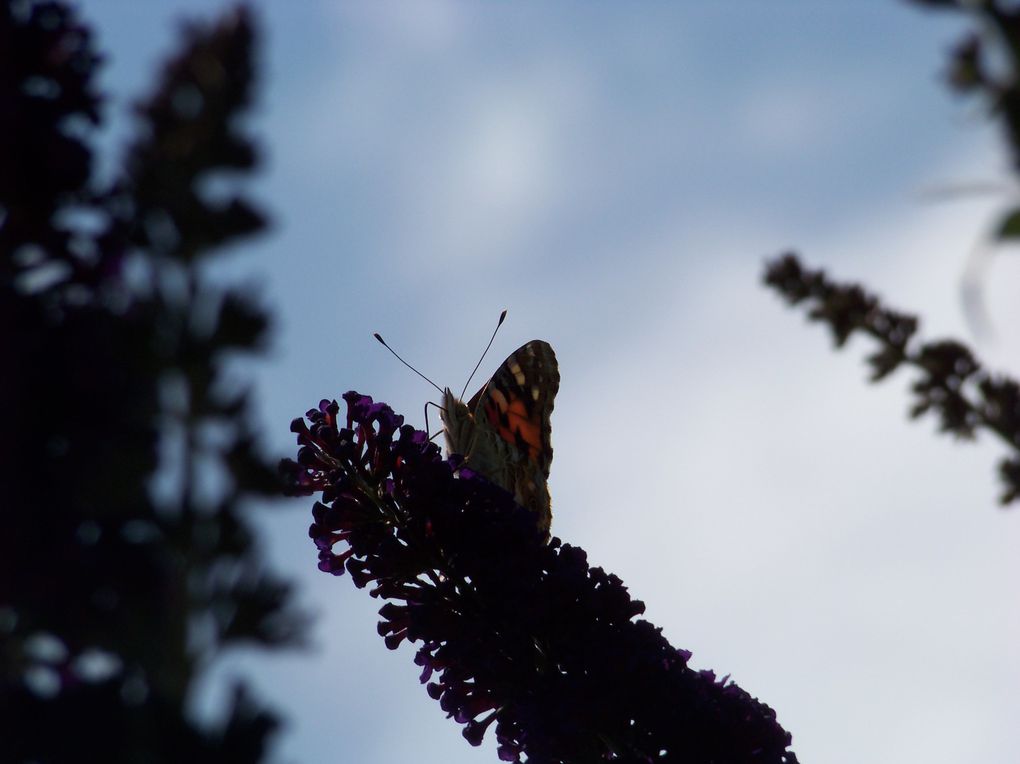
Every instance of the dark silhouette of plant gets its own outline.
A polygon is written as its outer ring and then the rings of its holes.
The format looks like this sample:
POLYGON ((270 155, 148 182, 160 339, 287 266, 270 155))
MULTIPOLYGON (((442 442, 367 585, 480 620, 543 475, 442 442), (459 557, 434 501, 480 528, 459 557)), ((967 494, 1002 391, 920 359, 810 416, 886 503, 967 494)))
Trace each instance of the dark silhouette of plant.
MULTIPOLYGON (((1013 454, 1000 461, 999 472, 1004 488, 1001 498, 1003 505, 1020 499, 1020 384, 1010 377, 986 371, 966 344, 953 340, 922 342, 913 340, 919 324, 917 317, 890 310, 860 285, 833 283, 822 271, 805 268, 794 253, 785 253, 768 263, 763 280, 793 305, 805 304, 810 319, 828 324, 838 347, 842 347, 850 335, 860 331, 878 342, 879 349, 868 358, 873 381, 879 381, 903 365, 922 372, 911 388, 916 399, 909 412, 915 418, 929 412, 939 416, 941 431, 969 440, 981 429, 992 432, 1008 445, 1013 454)), ((999 121, 1013 156, 1014 170, 1020 174, 1020 5, 994 0, 910 0, 918 5, 961 13, 974 18, 979 30, 968 32, 952 52, 946 80, 959 93, 982 100, 990 115, 999 121)), ((1020 206, 1006 213, 997 226, 996 237, 1001 240, 1020 238, 1020 206)))
POLYGON ((319 549, 319 569, 338 576, 348 571, 356 587, 373 586, 369 594, 386 600, 378 630, 392 650, 404 640, 420 643, 415 659, 430 695, 464 728, 463 736, 476 745, 493 724, 501 760, 537 762, 764 762, 793 764, 797 759, 788 749, 792 737, 777 723, 774 712, 728 680, 687 666, 691 653, 673 648, 652 623, 632 619, 644 611, 643 603, 631 600, 620 578, 588 565, 585 551, 554 538, 547 544, 534 516, 503 489, 470 470, 457 455, 443 460, 439 448, 385 405, 349 391, 346 418, 340 420, 338 403, 325 400, 292 426, 301 447, 297 461, 285 460, 281 466, 295 495, 323 494, 314 507, 310 535, 319 549))
MULTIPOLYGON (((992 118, 996 119, 1012 154, 1014 171, 1020 172, 1020 9, 1015 2, 991 0, 911 0, 918 5, 960 13, 973 19, 977 29, 966 34, 951 53, 946 79, 950 87, 961 95, 979 100, 992 118)), ((1015 207, 1004 215, 997 226, 996 235, 1001 240, 1020 238, 1020 207, 1015 207)))
POLYGON ((251 172, 256 152, 237 124, 251 98, 253 29, 250 15, 239 8, 212 25, 186 27, 179 54, 166 64, 154 93, 137 107, 137 129, 116 180, 102 188, 93 177, 93 138, 101 116, 93 79, 99 62, 89 30, 64 3, 5 0, 0 1, 0 343, 5 359, 0 391, 6 409, 0 425, 0 458, 4 491, 0 527, 0 760, 42 762, 89 761, 260 761, 277 720, 238 684, 232 705, 217 722, 198 722, 187 713, 194 682, 222 650, 243 642, 275 647, 298 642, 304 621, 288 604, 289 586, 264 568, 244 508, 245 500, 279 494, 279 478, 256 447, 248 389, 224 369, 230 358, 262 350, 270 317, 240 289, 211 285, 202 268, 221 246, 262 230, 265 219, 241 196, 210 193, 208 178, 251 172))
POLYGON ((1010 378, 985 371, 968 348, 959 342, 948 340, 924 343, 912 342, 918 326, 918 318, 883 308, 877 298, 855 284, 840 284, 830 281, 823 272, 805 269, 794 254, 787 254, 769 263, 765 277, 766 283, 781 293, 791 305, 804 304, 809 307, 809 319, 829 325, 838 348, 855 332, 865 333, 880 346, 867 360, 872 369, 871 381, 879 381, 901 366, 911 367, 922 372, 912 386, 915 401, 909 412, 914 419, 930 412, 940 418, 940 430, 964 439, 972 439, 978 429, 984 429, 996 434, 1016 453, 1000 463, 1000 476, 1005 485, 1001 501, 1005 504, 1020 498, 1020 385, 1010 378))

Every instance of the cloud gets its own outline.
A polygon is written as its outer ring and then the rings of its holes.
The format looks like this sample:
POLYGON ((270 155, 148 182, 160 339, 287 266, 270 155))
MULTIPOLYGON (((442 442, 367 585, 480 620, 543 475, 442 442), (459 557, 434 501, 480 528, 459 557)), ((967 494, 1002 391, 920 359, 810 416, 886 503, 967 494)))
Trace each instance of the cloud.
MULTIPOLYGON (((1020 681, 1015 651, 1020 625, 1009 604, 1020 572, 1011 517, 997 510, 994 467, 1003 450, 987 441, 965 448, 933 434, 932 422, 908 423, 905 376, 876 387, 866 384, 860 342, 836 356, 826 335, 756 284, 761 266, 751 254, 733 263, 662 261, 659 282, 675 288, 652 293, 636 315, 657 314, 657 320, 565 350, 561 398, 554 416, 554 531, 587 548, 595 564, 609 564, 649 606, 649 615, 677 645, 693 650, 695 665, 733 673, 736 681, 777 708, 804 760, 896 762, 907 752, 925 761, 1002 760, 1004 735, 1019 708, 1015 699, 1002 706, 1003 693, 1020 681), (972 671, 946 671, 975 649, 984 665, 972 671)), ((831 248, 816 247, 807 259, 824 261, 846 280, 861 277, 894 304, 932 317, 936 329, 965 333, 956 280, 968 247, 983 226, 987 211, 970 206, 915 209, 899 218, 851 217, 831 248)), ((735 234, 752 254, 772 237, 766 229, 735 234)), ((708 242, 696 250, 719 251, 708 242)))

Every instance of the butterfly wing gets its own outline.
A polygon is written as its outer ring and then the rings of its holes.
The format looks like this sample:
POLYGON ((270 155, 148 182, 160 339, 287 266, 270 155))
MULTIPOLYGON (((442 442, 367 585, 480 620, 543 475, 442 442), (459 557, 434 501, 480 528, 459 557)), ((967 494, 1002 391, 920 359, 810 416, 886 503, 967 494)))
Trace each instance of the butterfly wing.
POLYGON ((551 504, 547 484, 552 457, 551 436, 551 414, 559 383, 559 373, 555 355, 548 342, 534 340, 520 347, 505 360, 489 381, 466 405, 472 416, 475 430, 474 447, 469 458, 473 467, 514 493, 518 502, 538 513, 540 526, 547 531, 551 520, 551 504))
POLYGON ((466 405, 477 421, 484 421, 507 443, 515 448, 518 453, 517 461, 526 461, 538 465, 544 477, 548 477, 552 458, 551 435, 551 415, 560 380, 556 358, 551 346, 546 341, 532 340, 513 352, 497 370, 489 381, 466 405))

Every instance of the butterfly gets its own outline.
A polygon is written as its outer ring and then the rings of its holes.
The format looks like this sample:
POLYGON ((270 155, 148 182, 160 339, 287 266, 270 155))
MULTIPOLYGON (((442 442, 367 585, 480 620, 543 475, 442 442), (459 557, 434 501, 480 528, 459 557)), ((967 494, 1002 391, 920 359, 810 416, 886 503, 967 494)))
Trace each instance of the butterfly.
POLYGON ((551 524, 551 501, 547 484, 552 457, 550 418, 560 379, 556 358, 551 346, 543 340, 532 340, 511 353, 493 375, 466 404, 446 388, 443 393, 443 403, 440 414, 445 430, 448 452, 463 455, 469 467, 513 494, 518 503, 534 512, 541 530, 547 535, 551 524))

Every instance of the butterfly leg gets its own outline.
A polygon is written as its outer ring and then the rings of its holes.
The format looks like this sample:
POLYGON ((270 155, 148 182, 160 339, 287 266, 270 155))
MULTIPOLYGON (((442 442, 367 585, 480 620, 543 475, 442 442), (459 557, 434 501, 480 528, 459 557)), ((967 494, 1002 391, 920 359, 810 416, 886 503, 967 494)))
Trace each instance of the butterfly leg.
POLYGON ((428 414, 428 409, 430 405, 442 409, 438 405, 431 401, 427 401, 424 407, 425 429, 428 436, 428 440, 431 441, 440 435, 443 431, 443 429, 438 430, 435 434, 430 434, 430 428, 428 414))

